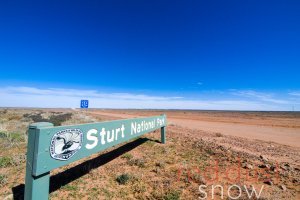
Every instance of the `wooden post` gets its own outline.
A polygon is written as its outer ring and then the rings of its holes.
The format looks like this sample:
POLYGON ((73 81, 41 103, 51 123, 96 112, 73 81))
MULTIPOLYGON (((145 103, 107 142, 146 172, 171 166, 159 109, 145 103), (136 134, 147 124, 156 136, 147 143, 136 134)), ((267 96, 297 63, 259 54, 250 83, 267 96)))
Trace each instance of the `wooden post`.
POLYGON ((40 128, 49 127, 53 127, 53 123, 43 122, 39 122, 41 123, 36 123, 29 125, 28 138, 27 152, 26 167, 25 192, 25 200, 48 200, 49 192, 50 172, 47 172, 38 176, 34 176, 33 173, 34 162, 36 154, 38 153, 37 146, 39 130, 40 128))

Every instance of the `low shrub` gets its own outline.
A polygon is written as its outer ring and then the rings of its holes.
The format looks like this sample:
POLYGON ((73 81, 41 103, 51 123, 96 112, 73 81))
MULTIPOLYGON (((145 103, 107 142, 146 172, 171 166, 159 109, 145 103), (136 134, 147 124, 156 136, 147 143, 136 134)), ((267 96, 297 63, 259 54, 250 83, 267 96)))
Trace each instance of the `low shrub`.
POLYGON ((124 153, 126 154, 122 155, 121 159, 122 158, 129 160, 133 158, 133 155, 129 153, 124 153))
POLYGON ((0 186, 5 186, 3 185, 7 184, 8 180, 6 179, 8 179, 6 175, 2 174, 0 174, 0 186))
POLYGON ((70 119, 71 119, 72 115, 72 113, 64 113, 66 114, 54 115, 50 116, 49 122, 53 123, 55 125, 53 126, 58 126, 62 125, 62 123, 70 119))
POLYGON ((5 132, 0 132, 0 138, 7 138, 8 136, 9 135, 5 132))
POLYGON ((133 165, 137 166, 142 168, 145 167, 145 163, 144 159, 130 159, 128 162, 128 164, 132 166, 133 165))
POLYGON ((23 117, 29 118, 34 122, 48 122, 53 123, 54 126, 61 126, 63 122, 67 121, 67 120, 71 119, 72 115, 73 115, 72 113, 56 114, 51 115, 49 118, 44 118, 41 113, 36 113, 38 114, 24 114, 23 117))
POLYGON ((122 174, 118 176, 117 176, 116 180, 119 184, 123 185, 127 183, 131 178, 131 176, 130 175, 126 173, 127 174, 122 174))
POLYGON ((1 157, 0 160, 0 167, 7 167, 13 164, 13 161, 11 157, 9 157, 3 156, 5 157, 1 157))
POLYGON ((9 140, 12 142, 24 142, 25 140, 25 135, 21 133, 10 133, 9 136, 9 140))
POLYGON ((176 190, 173 190, 168 192, 164 195, 163 199, 166 200, 179 200, 180 198, 180 192, 176 190))
POLYGON ((215 133, 216 137, 220 137, 224 136, 220 133, 219 132, 215 133))

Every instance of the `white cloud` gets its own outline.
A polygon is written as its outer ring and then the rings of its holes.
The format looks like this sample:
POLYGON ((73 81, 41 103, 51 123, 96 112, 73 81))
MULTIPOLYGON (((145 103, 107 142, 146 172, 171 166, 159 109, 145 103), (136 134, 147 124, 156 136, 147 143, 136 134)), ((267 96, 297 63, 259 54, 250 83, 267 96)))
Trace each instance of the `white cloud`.
POLYGON ((1 92, 9 94, 30 95, 41 95, 50 96, 55 95, 53 96, 74 97, 82 97, 99 98, 114 99, 141 100, 165 100, 180 99, 184 97, 177 97, 179 96, 174 97, 154 96, 150 96, 141 94, 121 93, 103 93, 99 92, 96 90, 82 90, 74 89, 54 88, 42 89, 30 87, 5 87, 7 88, 0 89, 0 94, 1 92))
POLYGON ((141 109, 145 108, 156 109, 196 109, 219 110, 290 110, 290 107, 282 104, 283 100, 271 99, 273 97, 252 91, 234 91, 243 98, 238 99, 234 98, 229 98, 231 93, 227 92, 224 97, 220 97, 218 99, 206 97, 206 100, 200 99, 189 99, 178 96, 155 96, 143 94, 123 93, 105 93, 94 90, 85 90, 56 88, 50 88, 44 89, 32 87, 7 87, 3 88, 0 88, 0 107, 50 107, 73 108, 79 107, 81 99, 90 99, 90 107, 97 108, 134 108, 141 109), (247 96, 255 97, 255 100, 247 98, 247 96))
POLYGON ((296 91, 294 92, 287 93, 290 95, 300 97, 300 91, 296 91))
POLYGON ((244 97, 253 98, 254 98, 260 101, 269 102, 277 104, 288 104, 292 103, 290 101, 281 99, 275 98, 273 94, 267 93, 259 92, 252 90, 243 90, 237 91, 239 90, 234 90, 232 93, 232 94, 244 97))

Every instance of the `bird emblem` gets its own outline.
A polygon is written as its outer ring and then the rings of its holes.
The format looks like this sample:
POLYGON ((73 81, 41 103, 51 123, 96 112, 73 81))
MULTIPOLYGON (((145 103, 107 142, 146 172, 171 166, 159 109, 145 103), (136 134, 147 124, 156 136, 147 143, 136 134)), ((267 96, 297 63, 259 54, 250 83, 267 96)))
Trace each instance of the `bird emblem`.
POLYGON ((75 143, 80 143, 80 134, 71 132, 68 132, 64 134, 57 137, 58 145, 56 146, 60 147, 61 154, 62 153, 67 153, 73 149, 72 147, 74 144, 75 143))

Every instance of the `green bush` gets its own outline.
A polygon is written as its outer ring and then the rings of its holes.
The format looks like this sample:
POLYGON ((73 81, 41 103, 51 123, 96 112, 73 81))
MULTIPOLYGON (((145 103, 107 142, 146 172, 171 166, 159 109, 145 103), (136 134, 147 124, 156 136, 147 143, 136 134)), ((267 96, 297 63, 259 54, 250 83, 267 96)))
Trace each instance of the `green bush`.
POLYGON ((126 184, 131 178, 132 177, 128 174, 122 174, 120 175, 116 178, 116 180, 117 182, 122 185, 126 184))
POLYGON ((126 154, 122 155, 122 158, 124 158, 129 160, 133 158, 133 155, 129 153, 124 153, 126 154))
POLYGON ((25 140, 24 134, 20 133, 10 133, 0 132, 0 138, 2 139, 6 139, 10 141, 11 142, 20 142, 25 140))
POLYGON ((0 132, 0 138, 7 138, 8 136, 9 135, 5 132, 0 132))
POLYGON ((24 134, 18 133, 11 133, 10 136, 10 141, 15 142, 21 142, 25 141, 25 137, 24 134))
POLYGON ((180 192, 178 191, 171 191, 167 193, 166 193, 163 198, 165 200, 179 200, 180 198, 180 192))
POLYGON ((13 164, 13 161, 11 157, 1 157, 0 160, 0 167, 5 167, 9 166, 13 164))

